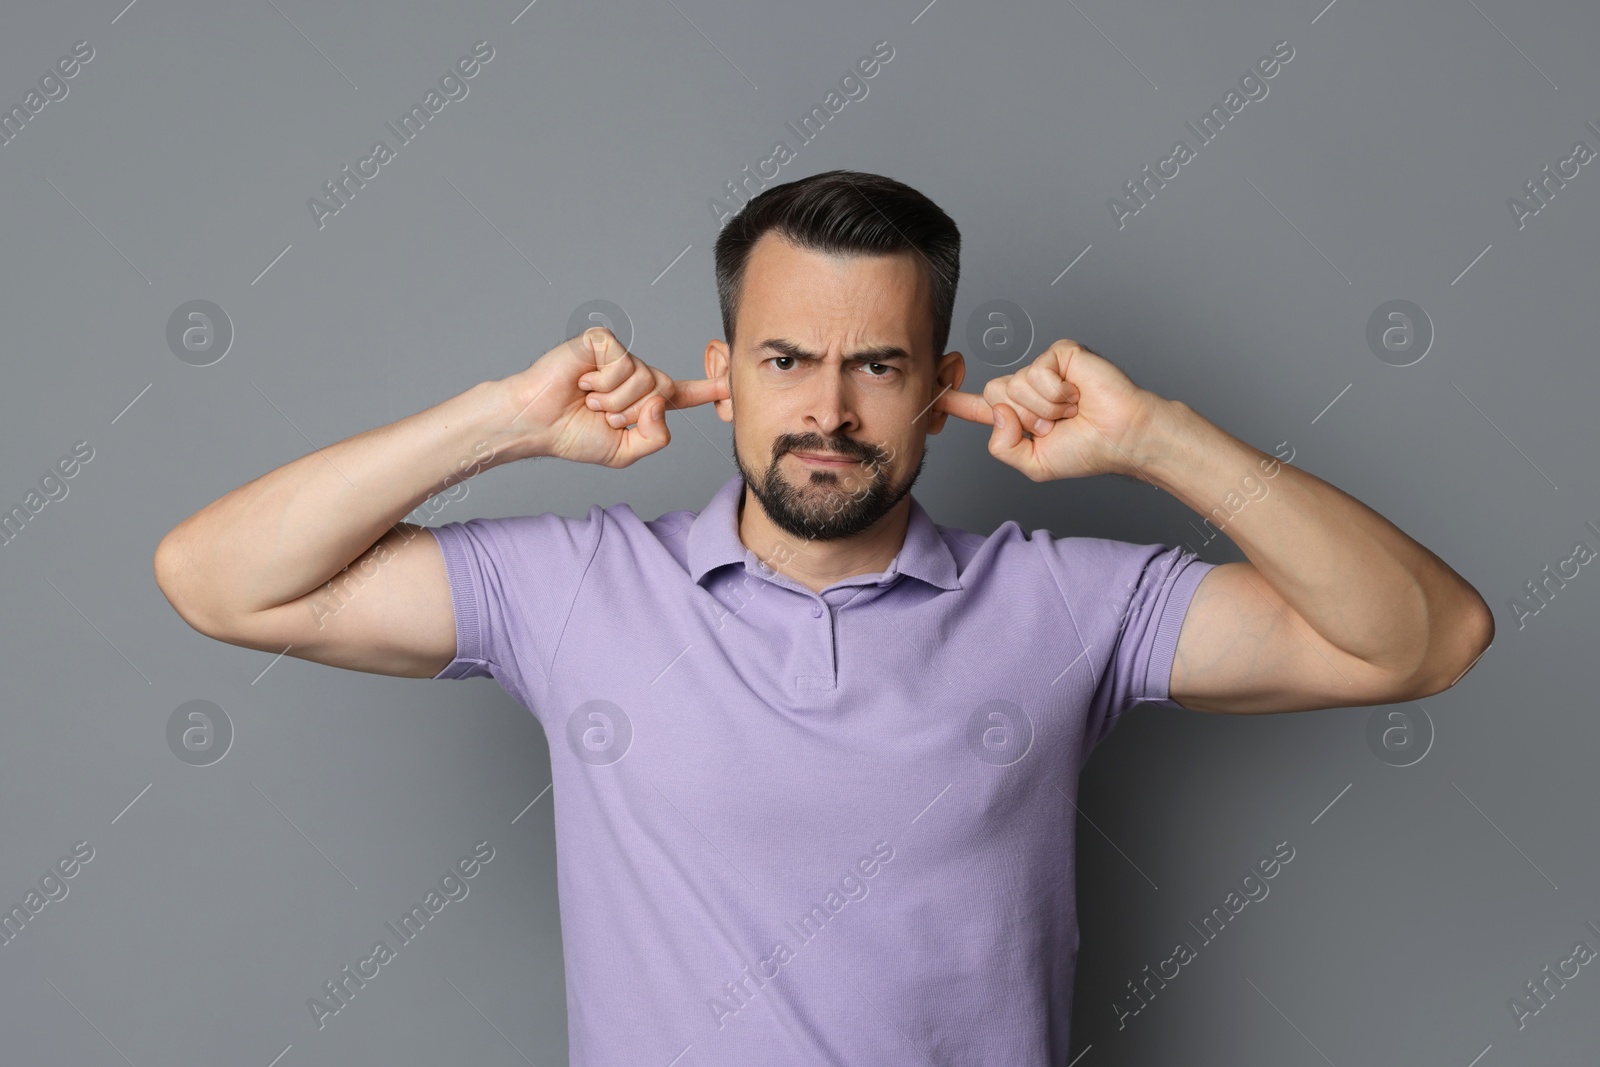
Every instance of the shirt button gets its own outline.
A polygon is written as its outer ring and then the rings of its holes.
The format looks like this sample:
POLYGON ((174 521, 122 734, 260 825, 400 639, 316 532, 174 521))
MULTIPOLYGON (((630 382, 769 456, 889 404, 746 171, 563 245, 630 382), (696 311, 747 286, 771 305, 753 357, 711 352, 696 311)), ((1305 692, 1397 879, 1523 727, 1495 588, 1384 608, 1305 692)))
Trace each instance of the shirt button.
POLYGON ((814 603, 812 607, 812 613, 813 617, 820 617, 822 614, 822 607, 820 604, 814 603))

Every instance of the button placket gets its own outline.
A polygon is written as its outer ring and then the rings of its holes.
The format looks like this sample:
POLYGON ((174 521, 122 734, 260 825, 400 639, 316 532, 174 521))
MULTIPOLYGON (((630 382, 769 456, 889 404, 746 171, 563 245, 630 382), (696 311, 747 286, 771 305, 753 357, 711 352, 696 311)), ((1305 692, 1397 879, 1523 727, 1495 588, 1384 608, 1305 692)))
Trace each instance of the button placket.
POLYGON ((819 696, 835 689, 837 685, 837 663, 832 605, 825 597, 816 595, 807 590, 812 618, 824 620, 826 626, 814 629, 805 641, 815 652, 809 664, 817 673, 795 676, 796 689, 810 692, 819 696))

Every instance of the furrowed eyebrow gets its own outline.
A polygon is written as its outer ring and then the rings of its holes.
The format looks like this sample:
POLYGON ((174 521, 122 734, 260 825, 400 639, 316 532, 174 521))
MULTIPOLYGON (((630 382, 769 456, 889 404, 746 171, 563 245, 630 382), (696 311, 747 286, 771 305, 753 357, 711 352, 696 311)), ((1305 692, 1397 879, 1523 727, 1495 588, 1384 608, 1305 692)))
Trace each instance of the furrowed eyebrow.
MULTIPOLYGON (((862 362, 875 362, 908 361, 911 355, 902 347, 891 345, 882 345, 856 351, 845 356, 846 360, 862 362)), ((780 338, 767 340, 756 346, 758 350, 768 350, 796 359, 821 359, 820 354, 807 351, 791 340, 780 338)))

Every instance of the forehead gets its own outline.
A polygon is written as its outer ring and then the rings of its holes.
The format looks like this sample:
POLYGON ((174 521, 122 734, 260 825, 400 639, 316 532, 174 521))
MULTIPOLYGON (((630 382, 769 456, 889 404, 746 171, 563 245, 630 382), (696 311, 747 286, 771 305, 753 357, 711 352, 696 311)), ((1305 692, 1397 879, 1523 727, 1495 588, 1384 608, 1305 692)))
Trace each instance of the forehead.
POLYGON ((931 289, 925 266, 914 251, 885 255, 830 255, 797 246, 776 232, 768 231, 753 246, 740 297, 736 333, 742 343, 753 343, 777 333, 819 347, 831 340, 899 344, 911 351, 920 351, 931 342, 931 289))

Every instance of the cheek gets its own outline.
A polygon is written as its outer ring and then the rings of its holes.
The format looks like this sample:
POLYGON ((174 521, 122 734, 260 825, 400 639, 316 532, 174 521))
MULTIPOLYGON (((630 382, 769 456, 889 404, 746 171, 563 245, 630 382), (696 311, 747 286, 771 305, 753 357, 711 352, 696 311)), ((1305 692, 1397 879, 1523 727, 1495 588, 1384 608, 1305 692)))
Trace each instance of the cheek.
POLYGON ((872 472, 875 477, 883 477, 897 481, 906 475, 915 462, 913 454, 913 440, 905 434, 890 434, 874 440, 881 452, 875 468, 872 472))
POLYGON ((759 419, 748 412, 736 414, 733 423, 733 436, 740 456, 747 464, 763 468, 772 462, 773 449, 778 436, 785 431, 772 425, 763 417, 759 419))

